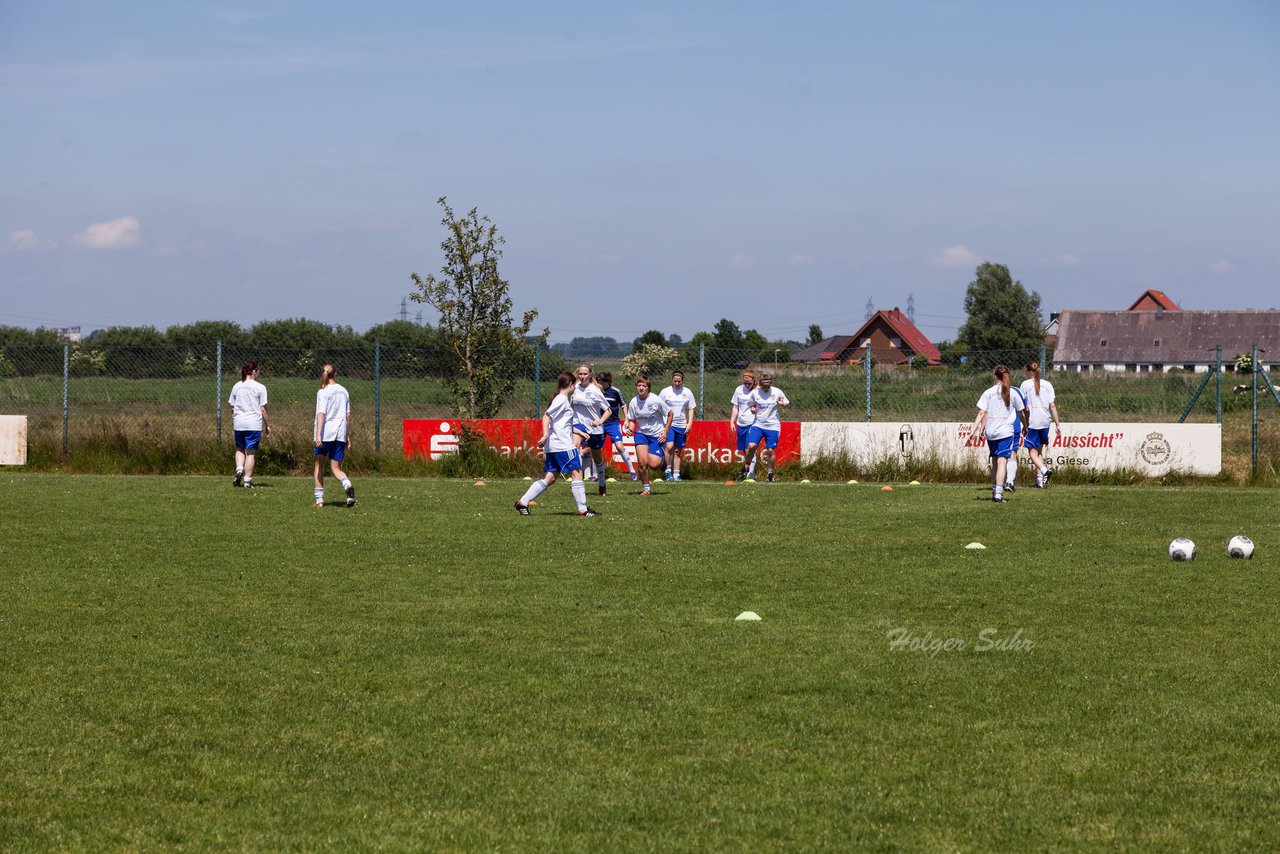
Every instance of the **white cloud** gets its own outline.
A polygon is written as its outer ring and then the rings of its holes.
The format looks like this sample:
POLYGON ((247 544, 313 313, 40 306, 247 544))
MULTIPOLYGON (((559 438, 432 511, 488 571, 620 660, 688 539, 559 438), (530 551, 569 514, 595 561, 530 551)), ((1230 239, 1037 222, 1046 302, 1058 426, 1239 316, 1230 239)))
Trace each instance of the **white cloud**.
POLYGON ((74 240, 77 244, 93 249, 116 249, 134 247, 140 242, 140 222, 136 217, 126 216, 104 222, 91 225, 84 231, 74 236, 74 240))
POLYGON ((35 231, 28 229, 19 229, 11 232, 9 239, 9 244, 11 248, 22 251, 39 249, 43 245, 35 231))
POLYGON ((788 265, 792 267, 802 267, 814 265, 814 258, 810 256, 802 254, 794 254, 788 260, 788 265))
POLYGON ((1082 260, 1074 254, 1067 253, 1061 255, 1058 260, 1063 266, 1072 267, 1076 267, 1082 265, 1082 260))
POLYGON ((1235 269, 1234 265, 1230 262, 1226 260, 1220 260, 1208 266, 1209 271, 1215 273, 1226 273, 1233 272, 1235 269))
POLYGON ((934 260, 935 264, 942 267, 953 268, 976 266, 980 259, 967 247, 962 244, 945 248, 934 260))

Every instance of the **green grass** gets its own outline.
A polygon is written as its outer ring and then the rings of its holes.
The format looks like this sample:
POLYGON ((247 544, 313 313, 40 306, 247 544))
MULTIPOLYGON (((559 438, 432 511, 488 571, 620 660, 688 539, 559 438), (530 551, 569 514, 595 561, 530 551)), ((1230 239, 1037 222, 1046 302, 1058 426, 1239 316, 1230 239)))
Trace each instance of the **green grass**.
POLYGON ((684 849, 1274 849, 1280 842, 1276 691, 1280 536, 1273 491, 1240 488, 1068 487, 1019 491, 1008 506, 992 506, 979 486, 712 485, 674 484, 641 501, 626 482, 598 501, 602 519, 578 520, 562 483, 525 519, 510 508, 525 484, 386 478, 360 481, 357 507, 312 510, 307 478, 264 478, 256 491, 232 490, 228 478, 74 477, 4 473, 7 510, 0 518, 0 716, 0 848, 19 850, 684 849), (890 649, 889 631, 965 640, 967 649, 934 654, 890 649), (1171 564, 1164 547, 1176 534, 1195 538, 1202 553, 1193 565, 1171 564), (1259 544, 1254 561, 1229 561, 1222 552, 1229 535, 1244 532, 1259 544), (1033 642, 1030 649, 977 651, 983 629, 1033 642), (742 610, 759 612, 762 623, 735 623, 742 610))

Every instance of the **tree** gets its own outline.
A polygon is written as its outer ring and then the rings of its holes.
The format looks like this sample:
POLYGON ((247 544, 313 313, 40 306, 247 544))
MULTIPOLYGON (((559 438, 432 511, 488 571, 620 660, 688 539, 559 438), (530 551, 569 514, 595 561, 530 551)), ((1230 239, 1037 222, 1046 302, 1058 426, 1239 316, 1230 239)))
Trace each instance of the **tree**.
POLYGON ((652 344, 660 346, 667 346, 667 340, 665 334, 658 330, 649 330, 638 338, 633 340, 633 349, 637 349, 643 345, 648 344, 652 344))
MULTIPOLYGON (((410 274, 417 290, 408 296, 416 302, 429 304, 440 313, 439 333, 456 361, 460 374, 447 380, 458 416, 473 419, 491 418, 514 389, 516 377, 532 352, 524 339, 538 314, 535 309, 524 312, 521 324, 513 324, 509 285, 499 274, 498 266, 505 241, 488 216, 480 217, 475 207, 462 217, 456 216, 444 196, 437 200, 444 213, 441 221, 448 233, 441 245, 445 258, 439 276, 410 274)), ((551 331, 547 328, 537 340, 543 344, 551 331)))
POLYGON ((977 266, 975 280, 969 284, 965 299, 965 308, 968 318, 960 330, 957 341, 973 351, 1018 349, 1038 347, 1043 340, 1043 326, 1040 313, 1040 298, 1037 292, 1028 293, 1021 282, 1013 280, 1006 265, 985 262, 977 266))
POLYGON ((818 324, 811 324, 808 329, 808 335, 806 343, 807 346, 812 346, 824 341, 826 337, 818 324))
POLYGON ((723 317, 714 326, 714 347, 728 349, 741 349, 744 345, 744 336, 737 324, 723 317))
MULTIPOLYGON (((688 343, 684 347, 683 352, 683 360, 690 365, 697 365, 699 361, 701 347, 715 347, 715 341, 714 336, 708 332, 703 331, 694 334, 688 343)), ((715 365, 711 365, 714 370, 715 365)))
POLYGON ((749 329, 743 335, 743 340, 742 347, 760 354, 767 350, 772 350, 768 341, 761 333, 754 329, 749 329))

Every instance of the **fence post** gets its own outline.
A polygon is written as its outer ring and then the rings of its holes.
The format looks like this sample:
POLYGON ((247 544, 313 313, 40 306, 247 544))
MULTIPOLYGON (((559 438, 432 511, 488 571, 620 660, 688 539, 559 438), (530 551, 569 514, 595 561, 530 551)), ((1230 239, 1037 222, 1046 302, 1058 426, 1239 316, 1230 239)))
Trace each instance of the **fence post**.
POLYGON ((699 369, 698 402, 700 400, 705 414, 707 403, 705 397, 705 343, 700 343, 699 348, 699 369))
POLYGON ((374 440, 375 452, 380 451, 380 384, 381 376, 380 372, 381 350, 380 341, 375 341, 374 362, 374 386, 375 398, 374 402, 375 410, 374 416, 375 426, 375 435, 374 440))
POLYGON ((69 391, 69 374, 70 340, 64 340, 64 349, 63 381, 62 398, 62 421, 63 433, 62 451, 64 459, 68 454, 69 450, 68 437, 69 391))
POLYGON ((1219 343, 1216 348, 1216 395, 1217 399, 1216 404, 1217 424, 1222 425, 1222 347, 1219 343))
POLYGON ((540 405, 540 364, 541 344, 540 342, 535 345, 534 380, 534 409, 532 417, 536 419, 539 417, 540 405))
POLYGON ((1258 429, 1258 347, 1255 341, 1252 350, 1251 372, 1252 376, 1252 439, 1251 462, 1251 476, 1256 477, 1257 471, 1258 429))
POLYGON ((870 423, 872 419, 872 351, 870 339, 868 339, 865 346, 865 357, 864 361, 866 370, 866 390, 865 394, 866 422, 870 423))
POLYGON ((1039 364, 1042 371, 1048 371, 1047 358, 1047 348, 1045 342, 1041 340, 1040 349, 1040 355, 1039 364))
POLYGON ((216 361, 215 376, 216 396, 215 400, 216 414, 216 424, 217 442, 220 447, 222 440, 222 341, 218 340, 216 346, 216 361))

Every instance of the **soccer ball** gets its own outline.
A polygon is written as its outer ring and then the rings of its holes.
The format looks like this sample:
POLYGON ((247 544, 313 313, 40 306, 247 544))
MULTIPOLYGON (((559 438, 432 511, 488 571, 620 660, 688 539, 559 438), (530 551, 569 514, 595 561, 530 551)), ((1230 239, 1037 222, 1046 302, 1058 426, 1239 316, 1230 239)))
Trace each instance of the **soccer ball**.
POLYGON ((1177 538, 1170 543, 1169 548, 1169 554, 1172 559, 1177 562, 1185 562, 1193 560, 1196 555, 1196 546, 1192 540, 1185 538, 1177 538))
POLYGON ((1253 556, 1254 548, 1254 543, 1247 537, 1242 535, 1238 535, 1231 538, 1227 546, 1227 553, 1231 558, 1248 559, 1253 556))

